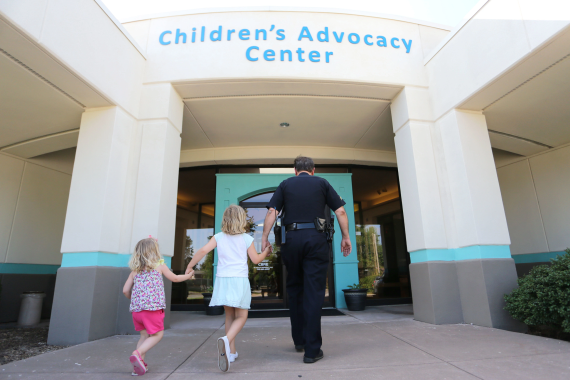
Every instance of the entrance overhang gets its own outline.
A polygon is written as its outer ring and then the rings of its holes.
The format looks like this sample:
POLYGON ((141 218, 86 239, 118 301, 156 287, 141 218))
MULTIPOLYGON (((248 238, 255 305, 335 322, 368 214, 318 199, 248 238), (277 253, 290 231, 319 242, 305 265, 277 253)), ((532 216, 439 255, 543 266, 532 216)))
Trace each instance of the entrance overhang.
POLYGON ((186 150, 181 151, 180 162, 181 167, 203 166, 210 165, 241 165, 248 164, 273 165, 292 164, 292 158, 301 155, 312 157, 317 164, 349 164, 394 167, 396 166, 396 152, 327 147, 301 146, 257 146, 248 148, 239 147, 186 150))
POLYGON ((173 85, 184 101, 184 106, 180 166, 185 167, 208 165, 275 164, 290 164, 291 158, 301 154, 313 157, 317 164, 351 164, 385 166, 396 166, 396 161, 390 105, 391 99, 401 91, 400 86, 356 82, 290 79, 263 79, 248 78, 241 80, 213 80, 179 83, 173 85))

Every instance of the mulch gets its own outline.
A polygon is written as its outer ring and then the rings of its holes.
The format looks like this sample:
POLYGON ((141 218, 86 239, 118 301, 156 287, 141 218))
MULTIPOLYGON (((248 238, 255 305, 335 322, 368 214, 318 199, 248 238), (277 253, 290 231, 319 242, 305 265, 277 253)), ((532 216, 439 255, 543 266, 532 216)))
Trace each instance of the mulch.
POLYGON ((14 361, 21 360, 45 353, 58 350, 68 346, 47 346, 48 326, 44 327, 26 328, 13 328, 0 330, 0 366, 14 361))
POLYGON ((570 334, 563 331, 559 328, 555 328, 548 326, 529 326, 529 330, 528 330, 527 334, 550 338, 557 339, 565 341, 570 342, 570 334))

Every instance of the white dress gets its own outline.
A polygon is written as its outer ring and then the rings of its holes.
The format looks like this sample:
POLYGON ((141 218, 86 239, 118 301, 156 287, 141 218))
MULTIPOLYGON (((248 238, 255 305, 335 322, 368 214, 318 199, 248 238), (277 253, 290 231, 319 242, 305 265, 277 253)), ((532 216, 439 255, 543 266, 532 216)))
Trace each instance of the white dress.
POLYGON ((217 271, 212 298, 210 302, 209 306, 228 306, 243 309, 249 309, 251 302, 251 289, 248 277, 248 265, 247 261, 248 257, 247 250, 254 240, 253 237, 245 233, 237 235, 229 235, 221 232, 213 236, 215 237, 217 246, 218 260, 217 271))

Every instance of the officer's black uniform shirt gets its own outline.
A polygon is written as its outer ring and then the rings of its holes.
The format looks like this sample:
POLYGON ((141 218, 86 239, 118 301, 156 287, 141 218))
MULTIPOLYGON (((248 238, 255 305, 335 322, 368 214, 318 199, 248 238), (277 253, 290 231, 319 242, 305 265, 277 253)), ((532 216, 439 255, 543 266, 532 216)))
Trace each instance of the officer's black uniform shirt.
POLYGON ((313 222, 316 217, 325 218, 324 212, 325 205, 328 205, 331 210, 335 211, 346 203, 331 186, 328 181, 320 177, 312 176, 307 173, 301 173, 297 176, 282 181, 266 207, 274 208, 280 212, 284 207, 284 224, 313 222))

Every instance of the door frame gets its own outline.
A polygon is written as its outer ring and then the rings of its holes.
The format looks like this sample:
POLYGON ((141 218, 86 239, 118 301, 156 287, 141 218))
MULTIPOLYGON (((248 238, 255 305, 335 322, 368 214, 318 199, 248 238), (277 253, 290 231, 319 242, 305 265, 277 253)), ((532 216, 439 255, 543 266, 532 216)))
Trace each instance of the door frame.
MULTIPOLYGON (((345 208, 349 223, 349 232, 353 248, 353 252, 348 257, 344 257, 340 249, 341 237, 340 228, 335 217, 335 232, 333 243, 333 269, 335 289, 335 304, 337 308, 347 308, 342 290, 355 283, 359 283, 358 272, 358 262, 356 248, 356 240, 351 173, 318 173, 314 175, 325 178, 346 203, 345 208)), ((221 232, 221 222, 224 210, 231 204, 238 205, 241 201, 259 194, 275 191, 282 181, 295 175, 291 174, 280 174, 236 173, 226 174, 216 173, 215 228, 215 233, 221 232)), ((217 271, 217 248, 214 253, 214 282, 217 271)))

